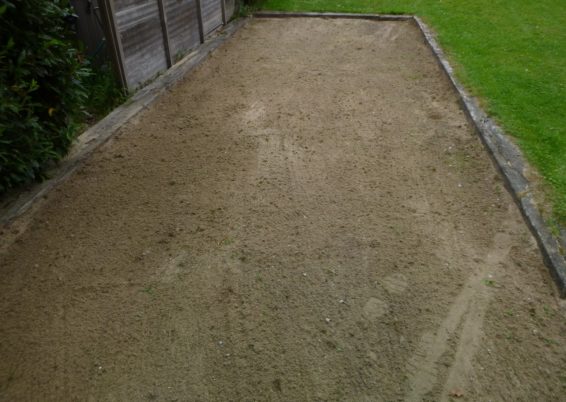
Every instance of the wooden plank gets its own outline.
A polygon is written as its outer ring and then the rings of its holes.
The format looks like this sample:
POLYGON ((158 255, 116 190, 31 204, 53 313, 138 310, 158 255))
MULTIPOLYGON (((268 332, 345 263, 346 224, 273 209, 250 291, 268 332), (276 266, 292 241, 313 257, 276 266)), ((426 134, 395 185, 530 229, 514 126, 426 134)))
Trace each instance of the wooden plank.
POLYGON ((164 0, 165 7, 167 18, 168 29, 170 45, 170 50, 174 61, 178 59, 200 44, 200 37, 197 5, 196 0, 164 0))
POLYGON ((120 7, 115 13, 116 24, 123 48, 125 73, 129 89, 131 90, 151 79, 168 68, 168 60, 158 3, 156 0, 116 0, 116 5, 120 7))
POLYGON ((203 31, 205 36, 211 33, 217 28, 222 25, 222 9, 221 0, 201 0, 202 15, 203 31))

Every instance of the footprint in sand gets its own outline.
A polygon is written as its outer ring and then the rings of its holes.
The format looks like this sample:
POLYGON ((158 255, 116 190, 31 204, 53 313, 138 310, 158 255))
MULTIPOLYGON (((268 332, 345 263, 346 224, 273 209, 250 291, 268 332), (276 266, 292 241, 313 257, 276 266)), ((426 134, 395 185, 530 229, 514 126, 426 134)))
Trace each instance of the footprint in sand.
POLYGON ((363 316, 369 320, 375 320, 379 318, 388 312, 390 306, 386 302, 376 298, 371 297, 366 303, 363 308, 363 316))
POLYGON ((406 291, 408 284, 407 278, 403 274, 398 273, 387 276, 382 282, 382 284, 387 291, 392 294, 400 294, 406 291))

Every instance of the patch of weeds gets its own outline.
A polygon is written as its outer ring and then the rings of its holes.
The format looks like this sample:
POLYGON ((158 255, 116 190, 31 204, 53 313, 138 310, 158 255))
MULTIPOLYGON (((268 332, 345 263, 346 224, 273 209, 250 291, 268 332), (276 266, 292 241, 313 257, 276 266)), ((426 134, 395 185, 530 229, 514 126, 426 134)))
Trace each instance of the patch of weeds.
POLYGON ((220 247, 221 246, 226 246, 230 245, 234 243, 234 240, 228 237, 226 237, 218 243, 220 247))
POLYGON ((394 224, 396 225, 390 225, 389 227, 396 235, 400 236, 402 233, 402 227, 400 225, 394 224))
POLYGON ((126 101, 128 96, 117 82, 109 62, 98 66, 92 66, 93 71, 87 79, 85 85, 88 95, 85 107, 86 111, 86 124, 92 124, 104 117, 115 108, 126 101))
POLYGON ((543 305, 543 310, 548 317, 551 318, 555 316, 555 311, 553 309, 546 305, 543 305))
POLYGON ((143 292, 151 296, 155 296, 155 287, 154 289, 153 285, 149 285, 142 289, 142 293, 143 292))
POLYGON ((233 15, 232 19, 243 17, 248 17, 261 8, 261 0, 244 0, 246 1, 241 0, 239 6, 238 10, 233 15))
POLYGON ((485 286, 492 287, 496 287, 496 282, 492 279, 485 279, 482 281, 485 286))
POLYGON ((187 53, 185 52, 179 51, 175 54, 174 59, 174 64, 178 63, 180 61, 184 58, 187 53))
POLYGON ((502 197, 504 193, 504 192, 502 184, 498 183, 496 183, 494 187, 496 195, 499 197, 502 197))
POLYGON ((468 154, 466 152, 462 151, 456 149, 450 153, 450 155, 448 158, 449 163, 453 165, 453 166, 456 170, 461 171, 467 168, 470 164, 470 158, 468 154))
POLYGON ((546 346, 558 346, 560 343, 557 341, 553 339, 545 337, 541 335, 539 338, 543 341, 546 346))
POLYGON ((0 382, 0 391, 5 391, 15 379, 16 377, 16 368, 12 367, 11 367, 6 378, 6 381, 2 385, 0 382))
POLYGON ((558 222, 556 218, 552 217, 551 217, 546 220, 546 224, 549 229, 551 233, 554 237, 559 238, 561 234, 560 231, 560 227, 558 222))
POLYGON ((411 74, 407 74, 405 78, 409 79, 410 80, 419 80, 423 78, 423 74, 417 73, 409 73, 411 74))
POLYGON ((237 251, 233 251, 230 255, 230 258, 233 259, 239 260, 240 262, 244 263, 248 261, 248 257, 245 252, 246 251, 240 250, 235 250, 237 251))
POLYGON ((333 276, 337 276, 337 275, 336 271, 332 268, 324 268, 324 272, 329 275, 333 276))

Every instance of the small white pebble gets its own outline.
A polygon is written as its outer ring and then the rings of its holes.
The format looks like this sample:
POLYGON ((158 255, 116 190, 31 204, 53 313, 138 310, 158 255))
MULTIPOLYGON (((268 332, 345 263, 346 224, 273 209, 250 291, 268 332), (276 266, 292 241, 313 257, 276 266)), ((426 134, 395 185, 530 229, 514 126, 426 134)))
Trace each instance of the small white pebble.
POLYGON ((325 318, 325 321, 328 323, 330 323, 331 319, 330 321, 330 318, 325 318))
POLYGON ((345 302, 342 298, 341 300, 340 298, 339 303, 344 304, 345 302))
POLYGON ((305 277, 307 276, 307 273, 305 273, 301 274, 305 277))

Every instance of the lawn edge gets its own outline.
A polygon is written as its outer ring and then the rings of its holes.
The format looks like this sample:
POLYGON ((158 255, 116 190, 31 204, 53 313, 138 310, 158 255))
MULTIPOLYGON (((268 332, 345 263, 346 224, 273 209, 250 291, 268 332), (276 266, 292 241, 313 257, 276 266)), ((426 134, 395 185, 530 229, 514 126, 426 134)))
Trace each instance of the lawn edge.
POLYGON ((100 147, 116 134, 120 128, 152 104, 162 95, 181 80, 191 71, 201 64, 210 54, 229 39, 237 31, 248 22, 249 18, 241 18, 232 21, 218 30, 201 45, 159 76, 152 82, 135 93, 131 98, 111 112, 104 118, 77 137, 68 155, 52 170, 48 172, 50 179, 38 184, 33 185, 29 190, 16 193, 13 199, 6 202, 6 206, 0 208, 0 229, 7 227, 19 217, 25 213, 37 209, 42 199, 47 198, 48 193, 64 182, 100 147))
POLYGON ((475 129, 494 165, 503 177, 506 188, 510 192, 522 215, 528 227, 536 240, 544 260, 557 286, 560 297, 566 298, 566 262, 560 251, 560 244, 546 224, 538 208, 532 192, 531 186, 524 173, 528 165, 521 151, 495 122, 482 110, 476 98, 471 96, 456 78, 454 71, 430 28, 418 16, 410 15, 366 14, 345 13, 260 11, 253 14, 257 18, 294 18, 298 17, 366 19, 381 21, 410 21, 414 23, 456 92, 459 98, 460 104, 468 119, 475 129))
POLYGON ((526 223, 537 242, 544 260, 558 288, 560 297, 566 298, 566 262, 560 251, 560 243, 553 235, 544 220, 535 200, 530 183, 524 173, 529 165, 518 146, 513 143, 501 127, 484 112, 476 98, 471 96, 459 82, 456 78, 454 71, 431 30, 418 16, 413 16, 412 20, 417 26, 442 69, 448 77, 453 87, 459 96, 462 108, 473 125, 483 144, 497 169, 503 177, 506 186, 520 210, 526 223))

